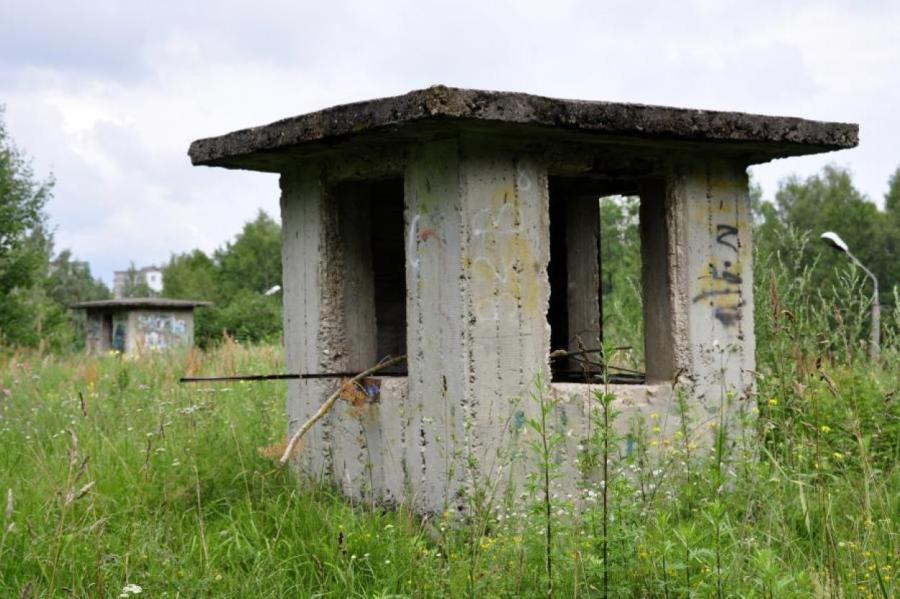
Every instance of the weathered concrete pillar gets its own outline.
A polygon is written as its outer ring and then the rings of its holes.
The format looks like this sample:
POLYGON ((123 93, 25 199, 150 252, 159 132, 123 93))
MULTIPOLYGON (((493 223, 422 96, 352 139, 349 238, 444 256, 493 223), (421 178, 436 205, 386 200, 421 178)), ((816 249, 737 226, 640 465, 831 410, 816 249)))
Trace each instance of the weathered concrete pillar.
POLYGON ((87 314, 85 322, 85 342, 87 353, 101 354, 109 351, 111 335, 111 316, 99 311, 92 311, 87 314))
POLYGON ((673 321, 676 365, 693 384, 693 395, 707 417, 714 417, 722 406, 741 396, 751 387, 754 362, 751 220, 747 175, 744 167, 733 163, 708 160, 677 165, 668 180, 667 201, 670 269, 674 292, 673 321))
MULTIPOLYGON (((568 280, 568 317, 569 351, 591 350, 601 348, 600 269, 599 240, 600 217, 598 196, 595 194, 586 196, 578 196, 562 199, 566 204, 567 274, 568 280)), ((587 357, 595 362, 598 357, 596 353, 587 357)))
POLYGON ((546 319, 550 290, 546 272, 550 256, 548 179, 545 165, 530 156, 471 137, 463 143, 460 182, 466 243, 463 262, 470 277, 468 291, 466 372, 467 390, 464 406, 467 435, 468 463, 474 465, 472 477, 481 475, 483 483, 500 491, 506 473, 499 472, 503 454, 513 450, 512 435, 522 424, 521 419, 536 413, 537 403, 529 400, 537 376, 541 375, 545 384, 551 380, 547 363, 551 331, 546 319))
POLYGON ((341 253, 343 271, 341 275, 343 285, 341 292, 345 298, 342 302, 344 321, 343 333, 347 355, 343 363, 347 371, 361 371, 372 366, 377 361, 376 349, 377 345, 374 282, 370 224, 372 210, 368 186, 365 182, 350 182, 336 186, 332 192, 332 201, 337 203, 338 213, 339 247, 335 249, 341 253))
POLYGON ((406 433, 405 467, 412 498, 416 506, 426 511, 435 512, 445 509, 457 494, 462 477, 465 433, 463 425, 464 409, 467 393, 467 291, 469 282, 464 270, 465 240, 458 140, 452 139, 417 146, 411 153, 405 176, 406 238, 408 382, 409 392, 408 418, 409 428, 406 433))
MULTIPOLYGON (((337 302, 340 285, 332 279, 336 274, 336 257, 333 243, 336 206, 328 202, 320 171, 316 167, 287 171, 281 177, 281 209, 283 232, 282 248, 285 355, 287 371, 309 373, 331 371, 338 352, 336 335, 339 331, 340 307, 337 302)), ((313 379, 309 380, 292 380, 288 382, 288 402, 289 434, 314 414, 333 386, 333 381, 313 379)), ((301 469, 315 476, 326 476, 333 470, 330 442, 332 431, 330 418, 308 432, 304 439, 299 462, 301 469)))
MULTIPOLYGON (((378 356, 372 241, 373 199, 369 181, 329 182, 326 169, 309 168, 287 172, 281 177, 282 195, 285 343, 286 365, 289 371, 303 373, 357 372, 373 365, 382 356, 378 356)), ((406 442, 406 382, 402 379, 386 379, 381 382, 381 402, 359 406, 341 401, 304 439, 299 462, 302 470, 314 477, 330 480, 352 498, 377 500, 391 503, 403 499, 402 490, 407 487, 403 449, 406 442)), ((305 422, 341 384, 339 377, 290 381, 288 392, 290 433, 305 422)), ((406 267, 401 263, 395 265, 401 273, 406 267)))
POLYGON ((536 374, 545 371, 549 332, 545 317, 549 292, 545 272, 549 254, 546 174, 538 164, 526 157, 514 158, 474 138, 425 143, 410 157, 406 180, 407 212, 407 275, 409 331, 409 391, 413 442, 407 445, 407 464, 418 506, 431 512, 445 508, 474 486, 496 483, 498 453, 508 448, 512 402, 528 395, 536 374))
POLYGON ((674 326, 674 305, 677 300, 673 286, 671 266, 676 260, 675 256, 676 248, 671 242, 668 213, 671 202, 667 194, 666 180, 654 179, 643 183, 640 187, 640 199, 639 215, 641 250, 641 278, 644 324, 644 350, 646 381, 650 383, 671 382, 676 373, 674 326))

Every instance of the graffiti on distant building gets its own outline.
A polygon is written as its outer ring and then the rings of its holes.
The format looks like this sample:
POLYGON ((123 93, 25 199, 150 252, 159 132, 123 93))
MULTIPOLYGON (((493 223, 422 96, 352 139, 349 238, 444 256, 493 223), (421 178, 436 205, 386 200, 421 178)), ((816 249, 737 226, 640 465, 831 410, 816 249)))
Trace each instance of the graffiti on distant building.
POLYGON ((165 349, 170 346, 184 344, 188 333, 188 328, 185 320, 174 315, 162 313, 149 313, 137 315, 137 329, 139 338, 143 339, 144 348, 156 350, 165 349))

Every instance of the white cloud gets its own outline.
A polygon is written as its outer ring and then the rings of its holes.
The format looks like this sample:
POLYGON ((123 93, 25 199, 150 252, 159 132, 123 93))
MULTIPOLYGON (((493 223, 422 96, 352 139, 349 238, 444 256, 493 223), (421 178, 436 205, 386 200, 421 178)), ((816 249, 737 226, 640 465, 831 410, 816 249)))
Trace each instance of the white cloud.
POLYGON ((277 216, 277 179, 272 175, 191 167, 185 153, 191 140, 344 102, 407 91, 434 83, 532 92, 557 96, 738 110, 860 122, 862 147, 831 155, 779 161, 753 169, 770 196, 783 175, 816 173, 827 161, 851 167, 861 188, 879 202, 889 175, 900 162, 896 141, 900 135, 900 90, 894 82, 900 63, 900 6, 889 2, 862 4, 839 1, 775 3, 693 1, 681 2, 484 2, 424 3, 405 0, 388 4, 358 1, 322 3, 275 2, 198 2, 112 3, 107 1, 22 3, 2 0, 0 30, 0 102, 7 104, 6 122, 16 142, 34 157, 39 171, 53 170, 59 182, 50 209, 59 247, 70 247, 106 279, 133 259, 140 264, 165 262, 170 253, 200 247, 208 252, 234 235, 260 207, 277 216))

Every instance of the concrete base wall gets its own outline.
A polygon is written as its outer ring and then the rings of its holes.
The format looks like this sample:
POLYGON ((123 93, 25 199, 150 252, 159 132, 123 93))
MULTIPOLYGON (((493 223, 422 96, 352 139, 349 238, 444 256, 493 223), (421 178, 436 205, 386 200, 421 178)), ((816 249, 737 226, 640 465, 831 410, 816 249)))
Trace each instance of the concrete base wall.
MULTIPOLYGON (((430 512, 466 510, 470 506, 459 476, 473 468, 463 451, 455 451, 451 431, 439 432, 434 421, 421 415, 421 407, 408 396, 408 382, 402 378, 386 378, 381 380, 381 392, 377 401, 356 407, 340 401, 329 417, 332 438, 340 438, 352 448, 312 455, 313 446, 304 446, 304 463, 317 462, 321 470, 304 470, 319 477, 325 474, 349 497, 356 501, 381 505, 395 505, 404 501, 430 512), (440 468, 442 479, 429 474, 440 468), (423 433, 436 433, 431 443, 423 433)), ((601 386, 554 382, 545 388, 545 400, 556 402, 548 422, 550 431, 561 433, 564 440, 554 459, 560 466, 560 486, 571 491, 602 480, 600 468, 588 466, 584 457, 601 419, 601 408, 593 392, 604 390, 601 386)), ((495 428, 495 454, 479 471, 478 490, 498 498, 507 492, 520 493, 525 482, 522 475, 536 466, 536 457, 529 446, 536 434, 525 424, 540 400, 535 396, 504 403, 505 421, 495 428)), ((654 385, 611 385, 609 389, 616 397, 615 409, 618 413, 613 430, 624 440, 641 420, 648 440, 655 447, 671 446, 680 423, 673 387, 667 384, 654 385)), ((634 451, 634 442, 622 442, 621 447, 624 452, 634 451)), ((694 422, 694 430, 701 431, 708 425, 707 421, 694 422)))

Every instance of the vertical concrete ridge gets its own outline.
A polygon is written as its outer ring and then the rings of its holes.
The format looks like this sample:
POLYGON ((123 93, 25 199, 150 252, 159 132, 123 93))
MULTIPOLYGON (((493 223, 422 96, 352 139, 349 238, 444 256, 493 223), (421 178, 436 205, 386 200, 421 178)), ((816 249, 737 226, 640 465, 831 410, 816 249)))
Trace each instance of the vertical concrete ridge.
POLYGON ((456 472, 451 462, 454 449, 452 438, 462 438, 461 424, 452 419, 454 406, 462 406, 467 396, 464 332, 467 321, 463 300, 465 296, 464 252, 466 244, 461 235, 459 145, 455 138, 418 145, 410 155, 405 181, 407 241, 407 311, 411 325, 407 332, 408 338, 410 401, 410 423, 413 428, 408 432, 407 465, 415 471, 412 482, 416 505, 434 512, 443 510, 452 499, 449 495, 455 487, 456 472))
MULTIPOLYGON (((528 396, 536 372, 546 367, 549 332, 546 322, 549 289, 545 274, 549 258, 546 167, 526 154, 517 155, 501 147, 476 138, 464 139, 462 158, 464 220, 470 242, 467 255, 470 272, 470 345, 468 351, 470 391, 466 422, 472 485, 487 485, 493 490, 500 489, 501 459, 510 441, 507 433, 512 415, 513 400, 528 396)), ((522 409, 534 409, 525 402, 522 409)))
POLYGON ((688 328, 689 285, 687 280, 688 275, 680 269, 686 260, 687 226, 684 208, 687 201, 683 183, 684 179, 678 168, 672 165, 666 177, 666 218, 670 241, 667 249, 669 274, 671 282, 670 292, 672 311, 672 333, 675 372, 688 380, 692 377, 692 366, 688 328))
MULTIPOLYGON (((323 186, 319 169, 314 165, 307 168, 292 170, 281 175, 281 186, 283 289, 286 367, 288 371, 317 372, 319 365, 319 325, 321 302, 319 270, 323 246, 323 211, 325 207, 323 186)), ((289 435, 313 414, 324 391, 321 380, 293 380, 288 383, 288 401, 289 435)), ((330 471, 327 422, 308 433, 301 450, 299 462, 301 469, 314 476, 320 476, 330 471)))
POLYGON ((673 285, 671 266, 673 257, 669 255, 672 231, 668 229, 669 215, 667 211, 671 200, 667 197, 666 180, 659 178, 645 182, 640 189, 640 213, 639 217, 641 252, 641 277, 643 304, 646 381, 652 383, 674 380, 677 370, 675 359, 676 343, 673 332, 674 306, 673 285))

